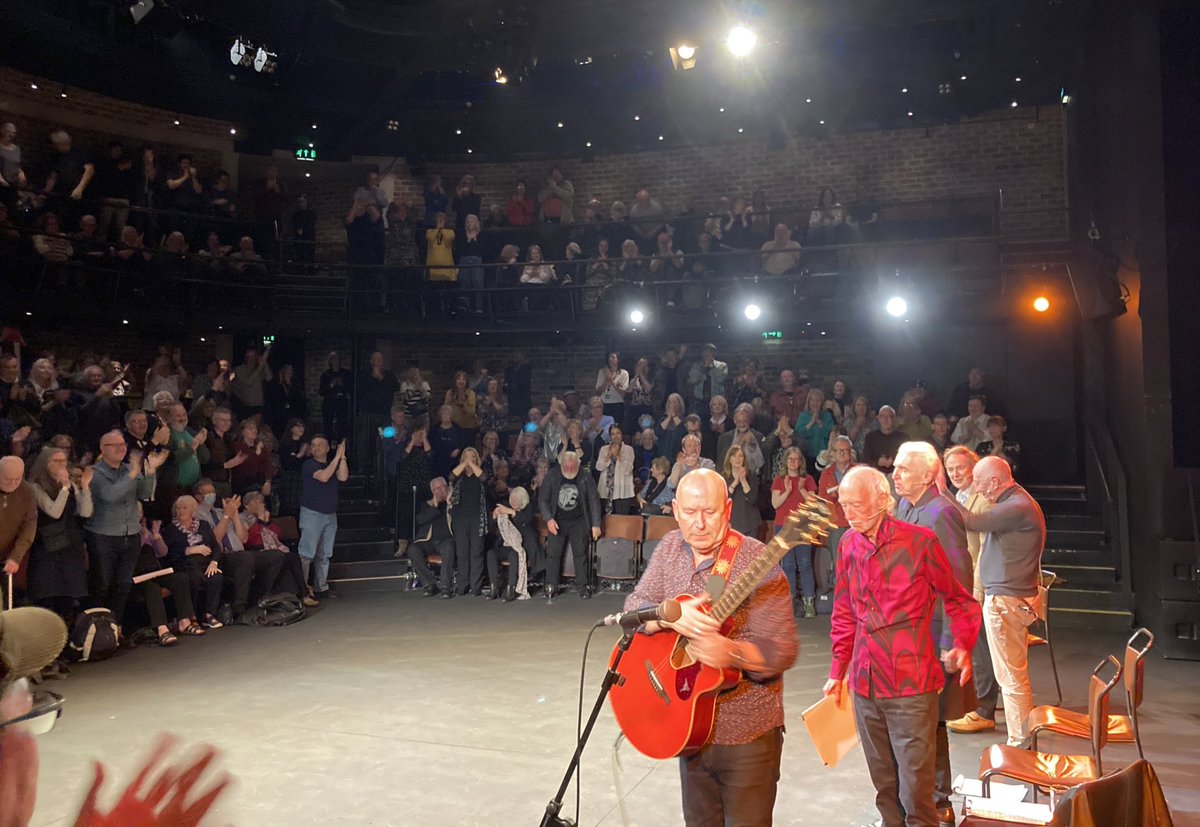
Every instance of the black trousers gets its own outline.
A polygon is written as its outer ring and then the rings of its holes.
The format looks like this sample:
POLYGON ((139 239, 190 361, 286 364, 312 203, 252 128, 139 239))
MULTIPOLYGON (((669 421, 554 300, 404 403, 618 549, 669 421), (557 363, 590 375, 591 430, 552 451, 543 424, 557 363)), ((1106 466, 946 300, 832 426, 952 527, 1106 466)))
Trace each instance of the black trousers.
POLYGON ((575 565, 575 581, 577 585, 590 585, 590 567, 588 563, 591 538, 590 525, 587 519, 581 516, 574 519, 559 522, 557 535, 552 534, 547 536, 546 554, 546 586, 551 587, 558 587, 561 576, 563 556, 568 541, 571 547, 575 565))
POLYGON ((302 599, 307 593, 306 583, 302 561, 298 554, 284 551, 264 549, 253 553, 257 555, 277 555, 282 558, 279 572, 267 592, 285 592, 294 594, 302 599))
MULTIPOLYGON (((235 617, 248 606, 251 587, 257 575, 266 571, 266 564, 259 559, 256 552, 244 551, 226 551, 221 554, 220 567, 225 577, 225 584, 231 588, 231 597, 230 601, 235 617)), ((273 565, 274 570, 266 584, 269 588, 283 564, 281 559, 273 565)))
POLYGON ((220 601, 225 577, 224 573, 218 573, 209 578, 204 575, 210 561, 208 557, 197 555, 193 555, 188 558, 188 576, 194 605, 202 605, 206 616, 216 617, 220 608, 220 601))
POLYGON ((448 593, 453 587, 453 580, 455 549, 455 542, 452 537, 437 541, 411 543, 407 548, 406 555, 411 563, 422 586, 427 588, 437 582, 427 562, 427 558, 430 554, 437 553, 442 557, 441 575, 439 587, 448 593))
POLYGON ((876 791, 876 805, 882 818, 882 827, 937 827, 935 802, 938 714, 938 693, 934 692, 899 698, 878 698, 873 694, 867 697, 855 693, 853 697, 855 718, 871 778, 876 791))
MULTIPOLYGON (((469 591, 482 592, 485 567, 484 538, 479 532, 479 520, 477 515, 465 514, 460 520, 456 520, 451 524, 455 547, 454 562, 458 580, 457 589, 459 594, 465 594, 469 591)), ((443 556, 443 568, 447 565, 443 556)))
POLYGON ((776 727, 750 743, 733 745, 710 744, 694 755, 679 760, 684 817, 686 827, 770 827, 779 777, 783 735, 782 727, 776 727))
MULTIPOLYGON (((162 594, 163 589, 169 590, 174 601, 177 619, 194 619, 195 614, 191 597, 191 590, 187 571, 176 571, 171 574, 158 577, 141 583, 139 587, 142 592, 152 624, 155 628, 168 625, 168 618, 162 594)), ((161 563, 149 549, 141 548, 136 570, 147 573, 163 567, 161 563)))
POLYGON ((995 677, 991 656, 986 634, 981 630, 972 653, 973 678, 977 701, 977 715, 994 721, 1000 689, 995 677))
POLYGON ((140 536, 134 535, 123 537, 93 534, 89 532, 87 538, 89 557, 89 590, 91 599, 95 606, 108 608, 118 625, 122 625, 126 606, 133 586, 132 579, 140 551, 140 536))

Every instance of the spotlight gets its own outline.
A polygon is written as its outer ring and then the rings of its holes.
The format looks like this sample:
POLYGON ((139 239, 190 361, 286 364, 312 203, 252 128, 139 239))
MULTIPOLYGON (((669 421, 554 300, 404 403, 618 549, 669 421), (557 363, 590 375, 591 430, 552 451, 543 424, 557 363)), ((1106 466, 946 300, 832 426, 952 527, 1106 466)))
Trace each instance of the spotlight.
POLYGON ((694 69, 697 61, 696 55, 698 50, 696 46, 684 43, 673 46, 669 46, 668 50, 674 69, 684 71, 694 69))
POLYGON ((1039 313, 1044 313, 1048 311, 1050 307, 1050 301, 1045 295, 1038 295, 1033 301, 1032 305, 1034 310, 1039 313))
POLYGON ((758 37, 753 30, 743 25, 737 25, 730 30, 726 40, 726 46, 735 57, 746 57, 753 51, 757 43, 758 37))
POLYGON ((128 8, 135 25, 139 24, 154 8, 155 4, 154 0, 139 0, 128 8))
MULTIPOLYGON (((387 120, 387 129, 390 131, 398 131, 400 125, 398 120, 392 119, 387 120)), ((310 148, 312 145, 310 143, 310 148)))
POLYGON ((640 324, 646 319, 643 310, 634 308, 629 314, 629 319, 632 324, 640 324))
POLYGON ((503 85, 508 83, 508 78, 504 71, 501 67, 496 67, 494 70, 494 78, 496 83, 503 85))
POLYGON ((236 128, 231 128, 230 130, 230 134, 232 135, 236 135, 238 133, 237 132, 236 128))
POLYGON ((898 296, 894 296, 887 300, 885 308, 887 313, 892 316, 898 318, 904 316, 908 311, 908 302, 902 297, 898 296))
POLYGON ((754 321, 760 318, 762 311, 761 307, 757 304, 753 302, 749 302, 745 307, 743 312, 746 318, 751 321, 754 321))

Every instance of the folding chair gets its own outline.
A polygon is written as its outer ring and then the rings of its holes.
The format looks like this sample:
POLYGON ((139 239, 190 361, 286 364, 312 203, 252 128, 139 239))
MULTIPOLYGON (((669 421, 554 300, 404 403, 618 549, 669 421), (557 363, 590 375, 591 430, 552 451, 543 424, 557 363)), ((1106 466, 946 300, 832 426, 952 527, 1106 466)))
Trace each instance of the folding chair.
POLYGON ((594 548, 597 576, 602 580, 620 581, 625 580, 636 580, 639 574, 639 564, 638 555, 643 533, 643 521, 641 516, 609 515, 604 519, 602 535, 595 543, 594 548))
POLYGON ((678 524, 673 516, 667 515, 657 515, 646 518, 645 533, 645 538, 642 543, 641 554, 643 568, 647 565, 653 553, 659 542, 667 533, 678 528, 678 524))
POLYGON ((1062 694, 1058 671, 1050 634, 1049 613, 1049 596, 1051 587, 1057 582, 1058 578, 1054 572, 1043 570, 1040 573, 1037 601, 1037 620, 1027 628, 1027 647, 1031 649, 1045 645, 1049 653, 1056 688, 1057 698, 1054 706, 1062 706, 1062 694))

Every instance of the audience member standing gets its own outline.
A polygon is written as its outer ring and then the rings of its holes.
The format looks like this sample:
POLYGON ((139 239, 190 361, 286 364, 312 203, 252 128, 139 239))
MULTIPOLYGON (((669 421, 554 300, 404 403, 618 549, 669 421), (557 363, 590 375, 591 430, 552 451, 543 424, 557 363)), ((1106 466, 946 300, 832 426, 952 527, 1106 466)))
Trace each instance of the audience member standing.
POLYGON ((400 387, 397 377, 387 366, 382 352, 376 350, 370 354, 368 369, 360 375, 356 383, 356 459, 360 469, 370 468, 374 455, 378 430, 387 424, 394 399, 400 387))
POLYGON ((230 469, 230 482, 233 493, 243 496, 250 491, 258 490, 266 497, 270 497, 275 469, 272 460, 272 452, 266 443, 255 420, 249 419, 242 421, 239 428, 240 436, 234 447, 235 458, 225 464, 230 469))
MULTIPOLYGON (((3 561, 3 574, 16 576, 34 540, 38 526, 38 511, 36 494, 33 486, 24 481, 25 464, 18 456, 0 457, 0 557, 3 561)), ((7 583, 0 585, 0 592, 7 589, 7 583)))
MULTIPOLYGON (((451 525, 455 548, 454 564, 457 574, 457 594, 464 595, 471 592, 478 596, 483 595, 483 584, 486 561, 484 554, 484 542, 487 532, 488 509, 486 488, 478 452, 472 446, 462 450, 460 462, 451 470, 451 525)), ((492 583, 488 596, 490 600, 499 597, 498 583, 492 583)))
POLYGON ((598 494, 602 502, 607 505, 607 513, 619 515, 633 515, 635 502, 633 473, 634 461, 634 449, 632 445, 625 444, 623 434, 619 426, 613 424, 609 430, 609 444, 599 449, 595 455, 595 468, 598 474, 598 494))
POLYGON ((745 461, 750 471, 757 476, 761 472, 765 462, 761 445, 763 438, 761 434, 752 428, 754 409, 748 402, 737 405, 732 418, 733 428, 725 431, 717 438, 716 457, 723 465, 730 448, 736 445, 742 449, 745 461))
POLYGON ((564 552, 567 544, 571 546, 575 568, 575 581, 581 598, 591 598, 589 556, 590 542, 600 537, 602 513, 598 493, 594 482, 589 474, 581 473, 579 459, 573 452, 565 452, 560 459, 560 464, 549 472, 538 493, 538 506, 549 533, 546 550, 546 589, 547 599, 558 593, 564 552))
POLYGON ((842 536, 848 528, 845 514, 838 502, 838 498, 841 482, 854 463, 852 443, 849 437, 842 435, 833 439, 832 444, 833 462, 822 471, 817 488, 818 496, 831 502, 831 515, 835 525, 826 542, 826 547, 835 554, 842 536))
POLYGON ((574 223, 573 203, 575 194, 572 183, 564 178, 560 169, 556 166, 551 168, 545 185, 538 195, 540 210, 539 219, 542 225, 540 234, 551 251, 551 257, 559 255, 563 249, 561 225, 574 223))
POLYGON ((114 395, 116 381, 106 381, 103 368, 93 364, 83 371, 82 386, 79 391, 82 402, 78 409, 78 430, 81 449, 88 450, 95 450, 102 435, 113 429, 120 427, 123 421, 124 407, 122 400, 114 395))
POLYGON ((273 374, 269 366, 269 358, 272 346, 268 345, 261 355, 256 347, 250 347, 245 350, 242 364, 236 367, 229 383, 229 388, 235 411, 239 418, 256 417, 261 416, 264 408, 264 383, 271 380, 273 374))
POLYGON ((99 461, 95 463, 91 485, 93 513, 86 523, 91 597, 94 603, 110 610, 118 626, 122 625, 126 603, 132 587, 132 578, 140 550, 141 525, 137 501, 153 499, 157 471, 170 455, 166 452, 154 452, 144 458, 138 454, 131 454, 126 462, 126 442, 120 431, 111 430, 99 439, 99 461))
MULTIPOLYGON (((816 493, 816 483, 806 470, 805 458, 798 447, 791 447, 785 454, 783 473, 771 483, 771 503, 775 511, 774 524, 775 534, 780 534, 790 515, 808 495, 816 493)), ((799 544, 790 549, 780 563, 788 580, 793 599, 801 598, 804 618, 815 618, 815 578, 813 569, 812 546, 807 544, 799 544), (797 589, 797 580, 799 580, 799 593, 797 589)))
POLYGON ((620 367, 620 353, 612 352, 607 355, 605 364, 598 372, 595 389, 602 401, 604 414, 619 424, 624 421, 625 399, 629 391, 630 379, 628 371, 620 367))
POLYGON ((780 372, 781 389, 771 395, 771 409, 776 419, 781 417, 786 418, 789 426, 794 428, 796 421, 800 414, 804 410, 807 399, 808 388, 807 384, 797 385, 796 374, 791 370, 785 369, 780 372))
POLYGON ((28 186, 28 182, 22 166, 20 147, 15 142, 17 131, 14 124, 5 122, 0 127, 0 203, 7 207, 10 213, 16 213, 18 191, 28 186))
POLYGON ((730 518, 730 526, 741 534, 757 539, 762 519, 759 504, 759 479, 757 474, 747 466, 746 454, 740 445, 732 445, 725 454, 723 465, 723 473, 732 507, 730 518))
POLYGON ((967 381, 957 386, 951 394, 950 402, 946 410, 953 423, 969 414, 969 402, 972 397, 981 396, 986 399, 986 406, 989 413, 999 415, 1006 415, 1004 404, 996 390, 985 384, 986 377, 982 368, 975 366, 969 370, 967 381))
POLYGON ((353 377, 350 371, 342 366, 340 355, 335 351, 330 351, 327 357, 326 367, 319 380, 319 394, 322 398, 322 416, 324 433, 328 439, 340 442, 347 438, 352 430, 350 417, 351 397, 353 386, 353 377))
POLYGON ((692 364, 688 374, 688 385, 695 411, 702 414, 709 409, 709 403, 713 396, 724 396, 726 383, 728 378, 728 363, 716 359, 716 345, 707 343, 702 350, 700 360, 692 364))
POLYGON ((454 376, 452 382, 452 387, 447 390, 444 399, 444 404, 451 407, 452 413, 452 419, 462 432, 462 438, 465 445, 474 445, 479 427, 477 394, 469 387, 467 374, 463 371, 457 371, 454 376))
POLYGON ((836 426, 832 413, 825 408, 825 393, 817 388, 811 388, 807 394, 805 408, 797 417, 794 430, 797 442, 809 463, 813 465, 818 454, 828 448, 830 435, 836 426))
POLYGON ((345 442, 340 442, 331 460, 329 441, 322 435, 315 435, 310 443, 312 455, 304 461, 301 471, 301 491, 299 525, 300 532, 299 553, 303 564, 306 583, 311 578, 314 595, 318 600, 331 596, 327 578, 329 565, 332 558, 338 524, 337 516, 339 484, 350 479, 345 456, 345 442))
POLYGON ((878 429, 870 432, 865 436, 862 457, 863 464, 876 468, 888 475, 891 471, 898 447, 906 441, 905 435, 895 430, 895 411, 891 406, 883 405, 877 415, 878 429))
MULTIPOLYGON (((1031 495, 1013 480, 1010 466, 1000 457, 983 457, 973 468, 973 490, 993 505, 982 513, 972 513, 959 503, 968 530, 984 534, 979 561, 980 580, 985 592, 983 615, 994 670, 1003 698, 1009 745, 1021 746, 1028 735, 1027 720, 1033 706, 1028 670, 1028 650, 1027 629, 1038 617, 1041 560, 1046 536, 1045 520, 1041 508, 1031 495)), ((939 479, 939 488, 945 492, 945 481, 939 479)))
POLYGON ((283 364, 274 379, 266 384, 264 391, 264 418, 278 440, 284 437, 286 424, 293 419, 306 420, 308 415, 308 402, 302 386, 296 379, 293 365, 283 364))
POLYGON ((54 148, 53 165, 42 190, 54 197, 54 208, 61 217, 65 226, 74 227, 80 214, 78 204, 84 199, 95 173, 95 166, 89 153, 83 149, 72 145, 72 138, 66 131, 59 129, 50 134, 50 140, 54 148))
POLYGON ((458 465, 460 455, 467 444, 463 431, 453 420, 453 408, 447 404, 439 407, 439 422, 430 431, 429 439, 432 446, 431 463, 431 473, 435 476, 448 478, 453 468, 458 465))
POLYGON ((433 174, 423 194, 424 208, 424 227, 429 228, 435 226, 436 215, 440 213, 444 214, 449 207, 449 198, 444 189, 441 176, 433 174))
POLYGON ((431 391, 429 383, 423 378, 420 368, 414 364, 406 371, 404 380, 400 384, 400 400, 411 429, 422 425, 429 426, 431 391))

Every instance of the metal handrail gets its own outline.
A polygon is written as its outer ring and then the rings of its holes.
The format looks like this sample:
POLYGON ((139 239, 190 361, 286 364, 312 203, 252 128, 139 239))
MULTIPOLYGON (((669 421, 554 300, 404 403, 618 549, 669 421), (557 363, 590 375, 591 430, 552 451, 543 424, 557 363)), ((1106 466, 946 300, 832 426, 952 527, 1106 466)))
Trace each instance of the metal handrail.
POLYGON ((1103 422, 1091 414, 1086 414, 1085 440, 1099 476, 1105 499, 1103 513, 1106 531, 1110 543, 1115 547, 1118 569, 1118 580, 1125 593, 1132 593, 1131 548, 1129 530, 1127 474, 1110 432, 1103 422))

